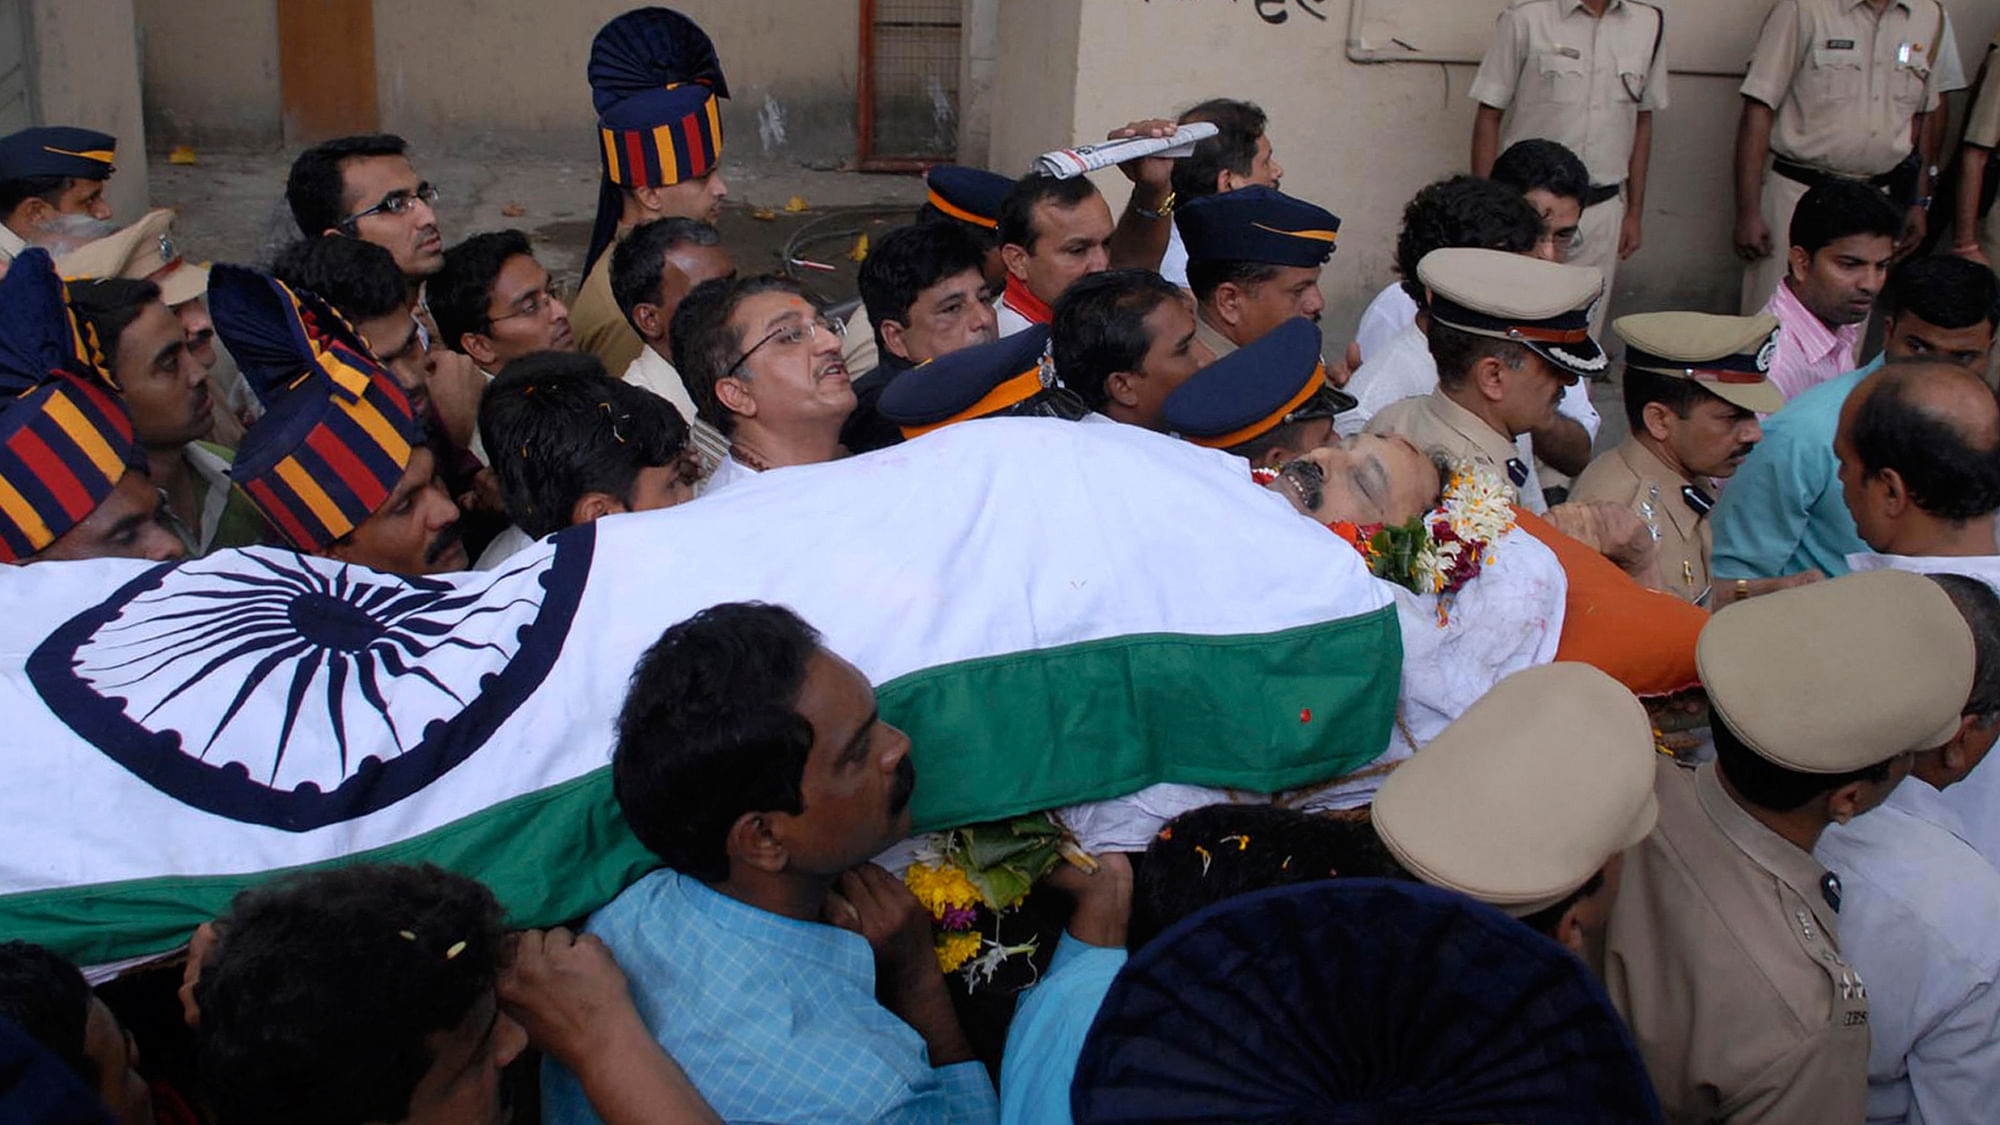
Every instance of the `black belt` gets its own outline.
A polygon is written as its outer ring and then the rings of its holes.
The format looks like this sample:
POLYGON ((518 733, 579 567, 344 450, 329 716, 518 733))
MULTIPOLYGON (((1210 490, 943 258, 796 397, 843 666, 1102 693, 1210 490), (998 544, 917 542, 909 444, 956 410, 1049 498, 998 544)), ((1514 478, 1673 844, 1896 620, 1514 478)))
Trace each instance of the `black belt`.
POLYGON ((1619 195, 1622 189, 1622 182, 1611 184, 1590 186, 1584 197, 1584 207, 1587 209, 1609 201, 1619 195))
POLYGON ((1839 175, 1780 157, 1773 157, 1773 171, 1778 174, 1810 188, 1841 180, 1863 183, 1889 194, 1896 185, 1899 170, 1895 169, 1873 177, 1855 177, 1839 175))

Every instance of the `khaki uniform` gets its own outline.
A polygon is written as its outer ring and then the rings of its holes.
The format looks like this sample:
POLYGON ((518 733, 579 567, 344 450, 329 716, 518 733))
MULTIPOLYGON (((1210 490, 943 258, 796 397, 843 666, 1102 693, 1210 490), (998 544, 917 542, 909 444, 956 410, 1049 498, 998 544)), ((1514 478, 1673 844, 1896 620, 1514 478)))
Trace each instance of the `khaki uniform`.
POLYGON ((1666 591, 1689 602, 1698 602, 1711 583, 1709 564, 1713 536, 1709 521, 1688 502, 1681 489, 1691 483, 1667 466, 1651 449, 1630 436, 1613 451, 1597 458, 1577 478, 1568 498, 1570 502, 1606 501, 1630 508, 1653 531, 1658 547, 1659 571, 1666 591))
POLYGON ((1712 763, 1690 772, 1662 757, 1657 767, 1658 827, 1627 854, 1608 936, 1606 989, 1635 1035, 1668 1122, 1858 1123, 1864 1119, 1869 1041, 1867 997, 1857 973, 1840 957, 1836 912, 1821 888, 1826 872, 1817 861, 1752 818, 1724 790, 1712 763))
MULTIPOLYGON (((1518 0, 1500 15, 1496 34, 1471 85, 1470 96, 1481 104, 1505 111, 1500 138, 1501 151, 1523 139, 1543 138, 1563 144, 1583 161, 1594 187, 1618 187, 1628 179, 1638 114, 1668 107, 1668 66, 1663 48, 1664 16, 1658 7, 1635 0, 1612 0, 1602 17, 1593 17, 1581 0, 1518 0)), ((1579 229, 1580 241, 1568 260, 1600 269, 1611 294, 1626 199, 1623 191, 1585 210, 1579 229)), ((1601 304, 1593 330, 1600 330, 1610 302, 1601 304)))
MULTIPOLYGON (((1939 0, 1891 0, 1879 17, 1868 0, 1778 0, 1766 19, 1739 93, 1776 109, 1770 147, 1775 156, 1841 176, 1866 179, 1892 171, 1911 153, 1913 117, 1937 108, 1941 95, 1966 85, 1949 16, 1939 0)), ((1785 271, 1785 248, 1792 212, 1808 187, 1773 171, 1766 171, 1761 206, 1777 250, 1746 269, 1741 310, 1747 314, 1763 307, 1785 271)))
MULTIPOLYGON (((622 373, 645 351, 644 342, 625 319, 613 296, 610 278, 611 259, 616 244, 605 249, 582 284, 570 309, 570 324, 579 350, 595 356, 602 362, 607 372, 622 373)), ((615 239, 621 241, 631 228, 620 228, 615 239)))
POLYGON ((872 321, 865 306, 858 306, 846 319, 842 358, 851 379, 856 379, 876 369, 880 365, 879 347, 876 341, 872 321))
POLYGON ((1197 312, 1196 319, 1197 329, 1196 338, 1209 348, 1216 360, 1237 350, 1237 345, 1219 331, 1210 326, 1197 312))
MULTIPOLYGON (((1990 150, 2000 148, 2000 73, 1996 73, 1995 59, 2000 59, 2000 36, 1997 36, 1987 55, 1986 76, 1976 98, 1968 109, 1961 142, 1990 150)), ((2000 207, 1995 207, 1983 220, 1979 235, 1979 242, 1989 261, 1995 261, 2000 251, 2000 213, 2000 207)))
MULTIPOLYGON (((1427 395, 1403 399, 1382 409, 1369 420, 1364 433, 1401 435, 1426 452, 1435 450, 1453 458, 1470 462, 1498 475, 1503 480, 1513 483, 1508 464, 1522 465, 1513 439, 1502 434, 1444 394, 1441 388, 1427 395)), ((1517 485, 1521 506, 1538 515, 1547 512, 1547 506, 1538 478, 1529 470, 1524 483, 1517 485)))

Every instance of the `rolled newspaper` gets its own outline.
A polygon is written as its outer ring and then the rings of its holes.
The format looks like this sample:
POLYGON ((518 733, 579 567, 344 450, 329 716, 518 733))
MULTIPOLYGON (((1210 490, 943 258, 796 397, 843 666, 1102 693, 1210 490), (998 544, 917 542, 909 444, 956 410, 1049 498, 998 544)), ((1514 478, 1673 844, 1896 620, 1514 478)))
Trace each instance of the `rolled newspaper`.
POLYGON ((1160 138, 1136 137, 1049 151, 1036 158, 1031 168, 1032 173, 1065 179, 1129 161, 1154 156, 1181 158, 1191 155, 1194 144, 1217 134, 1217 126, 1209 121, 1181 124, 1172 136, 1160 138))

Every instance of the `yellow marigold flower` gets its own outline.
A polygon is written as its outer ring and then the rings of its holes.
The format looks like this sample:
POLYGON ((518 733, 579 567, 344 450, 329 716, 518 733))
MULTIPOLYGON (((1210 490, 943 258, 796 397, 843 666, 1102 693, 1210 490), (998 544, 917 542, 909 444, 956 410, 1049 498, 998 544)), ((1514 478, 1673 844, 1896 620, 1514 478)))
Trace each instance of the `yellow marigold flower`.
POLYGON ((978 954, 984 942, 982 934, 975 932, 941 934, 936 937, 935 950, 941 970, 947 973, 956 971, 978 954))
POLYGON ((905 873, 905 883, 934 919, 942 919, 947 910, 969 908, 981 902, 979 894, 960 869, 950 865, 932 866, 921 863, 912 863, 905 873))

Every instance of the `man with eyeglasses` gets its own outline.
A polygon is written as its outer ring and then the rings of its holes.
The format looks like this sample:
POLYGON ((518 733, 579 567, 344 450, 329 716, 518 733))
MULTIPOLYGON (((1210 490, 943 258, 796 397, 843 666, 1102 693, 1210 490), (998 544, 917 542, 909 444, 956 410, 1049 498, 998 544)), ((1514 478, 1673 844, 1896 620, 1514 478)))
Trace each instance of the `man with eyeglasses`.
MULTIPOLYGON (((559 285, 535 258, 526 234, 510 229, 474 235, 446 251, 444 266, 431 279, 426 290, 441 344, 472 359, 487 385, 509 361, 541 351, 568 352, 577 350, 567 307, 558 292, 559 285)), ((484 464, 491 463, 475 431, 468 448, 484 464)))
POLYGON ((693 289, 675 312, 670 332, 675 363, 693 396, 699 416, 727 437, 730 451, 710 476, 704 494, 728 487, 761 472, 834 460, 847 454, 840 441, 841 428, 857 402, 842 354, 844 325, 825 316, 817 299, 795 281, 776 275, 712 280, 693 289))
POLYGON ((304 151, 292 164, 286 188, 287 200, 304 237, 337 234, 372 242, 390 251, 413 293, 444 264, 444 244, 433 206, 439 197, 436 187, 418 177, 408 158, 406 141, 396 135, 383 134, 337 138, 304 151))

